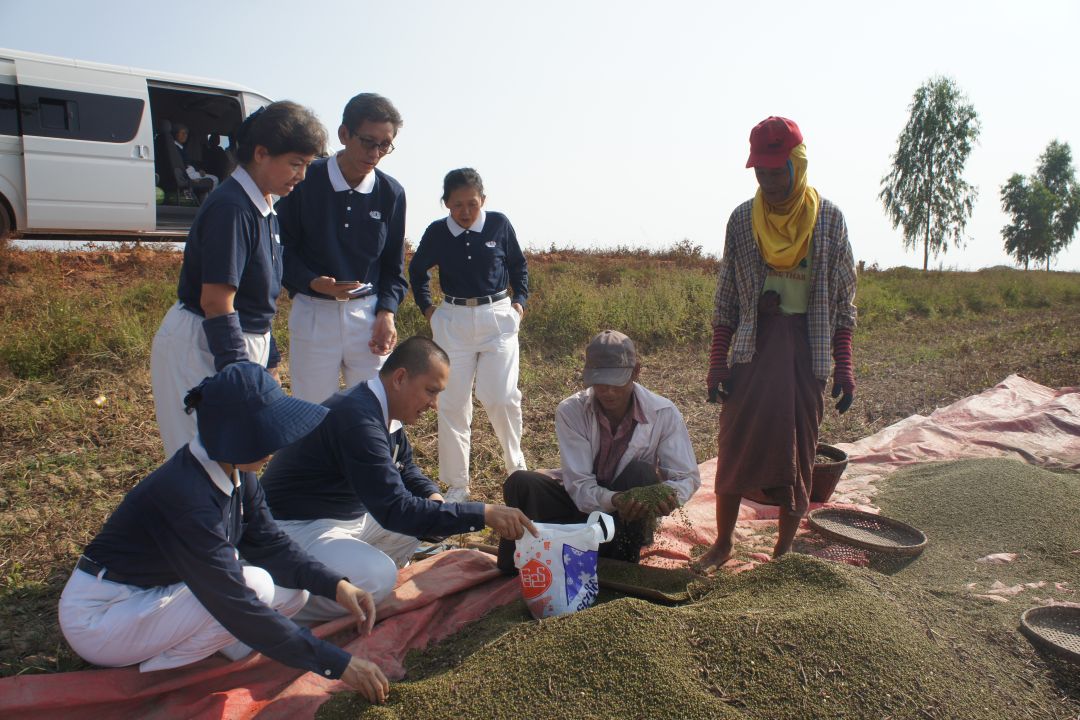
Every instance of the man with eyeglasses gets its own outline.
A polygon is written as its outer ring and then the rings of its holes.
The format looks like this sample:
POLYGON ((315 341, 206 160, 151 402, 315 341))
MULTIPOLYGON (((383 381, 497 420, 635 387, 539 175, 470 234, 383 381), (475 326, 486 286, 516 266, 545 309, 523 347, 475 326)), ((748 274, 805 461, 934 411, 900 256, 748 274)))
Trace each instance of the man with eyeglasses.
POLYGON ((395 314, 408 289, 404 272, 405 192, 397 181, 376 168, 381 159, 394 150, 393 140, 404 122, 391 101, 375 93, 361 93, 347 102, 337 135, 344 149, 309 166, 306 179, 276 205, 283 247, 283 283, 293 299, 289 320, 289 364, 293 396, 319 403, 338 391, 342 374, 347 388, 374 377, 396 344, 395 314))

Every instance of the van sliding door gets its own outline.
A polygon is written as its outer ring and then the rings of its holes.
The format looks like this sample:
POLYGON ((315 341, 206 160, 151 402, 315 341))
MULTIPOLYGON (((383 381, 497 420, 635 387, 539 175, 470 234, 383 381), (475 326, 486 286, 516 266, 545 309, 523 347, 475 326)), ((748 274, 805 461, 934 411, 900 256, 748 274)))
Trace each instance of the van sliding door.
POLYGON ((128 73, 97 69, 79 61, 68 64, 15 59, 22 127, 27 203, 27 230, 65 230, 143 231, 155 229, 154 167, 151 148, 153 144, 146 78, 128 73))

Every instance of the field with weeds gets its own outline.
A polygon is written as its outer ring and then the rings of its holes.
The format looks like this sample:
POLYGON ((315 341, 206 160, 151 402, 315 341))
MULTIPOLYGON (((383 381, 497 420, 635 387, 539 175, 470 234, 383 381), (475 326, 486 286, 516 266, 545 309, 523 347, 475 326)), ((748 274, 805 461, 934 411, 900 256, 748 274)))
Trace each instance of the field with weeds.
MULTIPOLYGON (((85 666, 64 644, 55 622, 55 603, 82 546, 91 539, 126 490, 163 460, 154 417, 149 375, 149 342, 174 297, 180 254, 144 248, 59 254, 7 250, 0 282, 0 675, 77 669, 85 666)), ((971 273, 931 272, 900 269, 860 275, 855 356, 858 391, 853 410, 840 418, 828 407, 821 437, 827 441, 854 441, 912 413, 921 413, 989 387, 1014 372, 1051 387, 1075 385, 1080 377, 1080 275, 996 269, 971 273)), ((642 383, 673 400, 685 416, 699 461, 712 457, 717 408, 706 403, 704 382, 716 261, 687 243, 662 253, 549 251, 529 255, 532 294, 522 327, 521 383, 525 417, 524 449, 530 468, 558 465, 552 413, 559 400, 578 390, 584 343, 597 331, 611 326, 636 340, 643 355, 642 383)), ((473 491, 477 499, 500 500, 503 474, 498 446, 481 408, 474 418, 473 491)), ((435 475, 436 423, 431 415, 410 431, 420 465, 435 475)), ((428 330, 411 298, 402 305, 397 324, 402 338, 428 330)), ((274 330, 287 362, 287 299, 283 299, 274 330)))

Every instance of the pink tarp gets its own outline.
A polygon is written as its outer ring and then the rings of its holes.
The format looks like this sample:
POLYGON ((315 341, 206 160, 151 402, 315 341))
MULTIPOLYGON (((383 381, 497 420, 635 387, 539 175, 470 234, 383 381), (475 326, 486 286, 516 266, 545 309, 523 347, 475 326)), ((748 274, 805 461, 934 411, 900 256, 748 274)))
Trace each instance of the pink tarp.
MULTIPOLYGON (((1013 374, 993 388, 934 411, 928 416, 913 415, 855 443, 837 445, 849 454, 849 465, 828 506, 850 507, 876 513, 873 503, 876 482, 896 469, 914 463, 984 457, 1007 456, 1049 468, 1080 469, 1080 387, 1052 389, 1013 374)), ((692 547, 712 543, 716 538, 715 496, 712 490, 716 459, 701 464, 702 487, 681 512, 663 520, 660 540, 644 554, 648 564, 669 566, 686 563, 692 547)), ((776 508, 743 501, 736 530, 736 542, 749 546, 755 560, 764 561, 771 550, 778 513, 776 508)), ((738 571, 751 568, 756 562, 737 564, 733 560, 728 568, 738 571)), ((811 508, 823 506, 812 502, 811 508)))
MULTIPOLYGON (((330 693, 344 689, 341 683, 290 669, 257 655, 232 664, 217 656, 180 670, 141 674, 135 667, 0 679, 0 718, 80 718, 310 718, 330 693)), ((917 462, 1005 455, 1048 467, 1080 469, 1080 388, 1051 389, 1012 375, 996 387, 933 412, 929 417, 912 416, 856 443, 840 446, 850 454, 851 462, 831 504, 871 509, 876 481, 901 466, 917 462)), ((393 680, 402 678, 405 652, 444 638, 490 610, 518 597, 517 580, 498 575, 492 557, 476 551, 464 550, 447 552, 402 570, 394 595, 380 607, 379 621, 371 636, 359 640, 348 619, 325 624, 315 631, 322 637, 333 636, 351 652, 377 662, 393 680)), ((686 563, 692 546, 712 543, 716 533, 713 486, 715 459, 701 464, 702 487, 684 510, 685 516, 665 519, 656 545, 647 552, 645 562, 661 565, 686 563)), ((761 554, 770 550, 777 509, 744 502, 736 539, 744 547, 761 554)), ((757 561, 732 565, 735 571, 751 568, 757 561)), ((750 555, 764 561, 765 554, 750 555)))

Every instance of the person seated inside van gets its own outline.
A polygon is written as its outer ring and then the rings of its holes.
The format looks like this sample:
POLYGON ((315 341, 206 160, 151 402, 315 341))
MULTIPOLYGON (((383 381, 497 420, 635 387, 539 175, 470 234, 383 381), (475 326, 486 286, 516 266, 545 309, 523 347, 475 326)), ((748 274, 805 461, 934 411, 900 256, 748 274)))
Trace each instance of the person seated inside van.
POLYGON ((172 130, 174 141, 180 152, 187 176, 191 180, 193 188, 211 191, 217 187, 219 180, 217 176, 208 174, 202 170, 195 167, 187 152, 186 148, 189 136, 189 130, 187 126, 180 123, 175 123, 172 130))
POLYGON ((221 145, 220 134, 214 133, 208 135, 203 147, 203 167, 208 176, 213 176, 219 178, 227 178, 231 173, 229 156, 221 145))

